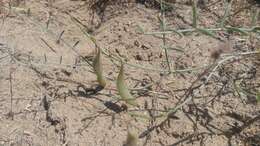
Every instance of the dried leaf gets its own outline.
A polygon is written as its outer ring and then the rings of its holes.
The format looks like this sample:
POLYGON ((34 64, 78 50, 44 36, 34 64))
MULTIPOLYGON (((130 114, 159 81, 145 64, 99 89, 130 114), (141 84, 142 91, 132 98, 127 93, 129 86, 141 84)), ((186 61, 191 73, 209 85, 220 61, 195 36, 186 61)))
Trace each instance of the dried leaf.
POLYGON ((97 77, 97 80, 100 86, 105 87, 106 85, 106 81, 104 76, 103 75, 102 61, 101 56, 101 50, 99 47, 97 50, 97 53, 93 62, 93 65, 94 71, 97 77))
POLYGON ((123 63, 121 63, 120 72, 119 72, 116 84, 117 85, 117 89, 121 98, 121 100, 122 100, 131 105, 137 106, 137 103, 135 102, 135 98, 131 95, 124 81, 124 67, 123 63))

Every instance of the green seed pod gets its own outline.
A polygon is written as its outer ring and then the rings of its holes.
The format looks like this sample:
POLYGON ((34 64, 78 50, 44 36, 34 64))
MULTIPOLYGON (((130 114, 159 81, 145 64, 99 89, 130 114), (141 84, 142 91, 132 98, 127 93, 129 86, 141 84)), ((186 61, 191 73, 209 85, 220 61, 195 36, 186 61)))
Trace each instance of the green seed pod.
POLYGON ((102 61, 101 58, 101 50, 99 47, 97 50, 97 53, 93 62, 93 65, 94 71, 97 77, 97 80, 100 86, 105 87, 106 85, 106 80, 104 76, 103 75, 102 61))
POLYGON ((126 142, 124 146, 137 146, 138 140, 137 134, 136 134, 132 132, 130 132, 128 131, 126 142))
POLYGON ((128 104, 135 106, 137 106, 137 103, 135 101, 136 97, 135 99, 130 93, 124 81, 124 67, 123 63, 121 63, 120 72, 119 72, 116 84, 117 85, 117 89, 121 98, 121 100, 125 101, 128 104))

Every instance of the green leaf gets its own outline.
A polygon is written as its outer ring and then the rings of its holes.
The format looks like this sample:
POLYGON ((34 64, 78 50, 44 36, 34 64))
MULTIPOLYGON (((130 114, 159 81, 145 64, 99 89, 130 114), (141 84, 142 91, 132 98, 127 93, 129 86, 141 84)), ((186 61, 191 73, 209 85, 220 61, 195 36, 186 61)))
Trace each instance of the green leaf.
POLYGON ((255 26, 257 24, 257 20, 259 16, 259 9, 254 9, 256 10, 252 10, 254 11, 251 19, 251 26, 255 26))
POLYGON ((136 98, 133 97, 130 93, 124 81, 124 66, 122 62, 121 63, 120 72, 119 72, 116 83, 117 87, 117 89, 121 98, 121 100, 125 101, 128 104, 135 106, 137 106, 137 104, 135 100, 136 98))
POLYGON ((216 39, 219 39, 213 32, 206 29, 198 28, 196 28, 197 31, 201 33, 209 36, 216 39))
POLYGON ((105 87, 106 85, 106 80, 104 76, 103 75, 102 59, 101 58, 101 50, 99 47, 97 50, 97 53, 93 62, 93 65, 94 71, 97 77, 97 80, 100 86, 105 87))
POLYGON ((163 31, 165 31, 165 26, 166 28, 165 23, 164 15, 160 16, 162 17, 158 16, 156 17, 158 18, 160 25, 160 29, 163 31))
POLYGON ((193 0, 192 3, 192 11, 193 21, 192 19, 193 23, 193 27, 196 28, 197 28, 197 11, 196 4, 195 0, 193 0))
POLYGON ((257 26, 253 27, 251 31, 254 32, 260 31, 260 26, 257 26))
POLYGON ((260 92, 257 92, 256 97, 257 102, 260 102, 260 92))
POLYGON ((141 33, 142 34, 146 33, 145 32, 143 28, 141 27, 143 26, 138 25, 137 28, 137 32, 141 33))
POLYGON ((231 2, 230 2, 227 0, 225 2, 225 10, 224 15, 221 20, 220 25, 221 28, 223 28, 228 17, 230 13, 231 7, 231 2))
POLYGON ((249 34, 245 31, 239 28, 233 27, 224 27, 229 31, 234 32, 238 32, 243 35, 247 35, 249 34))
POLYGON ((168 29, 165 31, 171 31, 179 35, 180 38, 183 38, 184 36, 182 33, 177 30, 173 29, 168 29))
POLYGON ((85 31, 83 31, 83 32, 87 38, 88 38, 96 45, 97 45, 96 40, 94 37, 87 32, 85 31))

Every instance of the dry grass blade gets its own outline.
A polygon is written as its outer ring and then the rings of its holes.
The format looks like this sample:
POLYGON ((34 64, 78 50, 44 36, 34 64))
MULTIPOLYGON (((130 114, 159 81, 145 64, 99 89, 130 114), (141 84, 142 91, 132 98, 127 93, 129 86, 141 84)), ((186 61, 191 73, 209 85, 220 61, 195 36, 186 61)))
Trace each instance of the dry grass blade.
POLYGON ((120 71, 117 79, 116 86, 117 84, 117 89, 121 98, 121 100, 125 101, 128 104, 132 105, 137 106, 137 103, 135 102, 135 98, 131 95, 124 81, 124 66, 122 62, 121 64, 120 71))
POLYGON ((152 119, 148 116, 143 114, 144 115, 133 113, 134 112, 129 112, 127 113, 133 117, 146 120, 150 120, 152 119))
POLYGON ((125 146, 137 146, 138 140, 137 134, 136 134, 132 132, 128 131, 126 142, 124 145, 125 146))
POLYGON ((100 48, 98 48, 97 51, 97 53, 94 60, 93 65, 94 71, 97 77, 97 80, 100 86, 105 87, 106 85, 106 80, 104 76, 103 75, 103 69, 102 65, 101 52, 100 48))

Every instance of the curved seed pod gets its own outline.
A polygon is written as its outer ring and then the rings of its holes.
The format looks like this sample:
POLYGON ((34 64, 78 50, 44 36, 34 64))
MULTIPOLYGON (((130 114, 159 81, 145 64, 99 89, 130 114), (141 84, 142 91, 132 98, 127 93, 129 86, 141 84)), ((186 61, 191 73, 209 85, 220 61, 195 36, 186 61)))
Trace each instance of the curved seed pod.
POLYGON ((135 98, 131 95, 126 85, 125 86, 124 77, 124 66, 122 62, 121 64, 120 71, 118 75, 116 83, 117 87, 117 89, 121 98, 121 100, 122 100, 131 105, 137 106, 137 103, 135 102, 135 98))
POLYGON ((102 61, 101 58, 101 50, 99 47, 97 50, 97 53, 93 62, 93 65, 94 71, 97 77, 97 80, 100 86, 105 87, 106 85, 106 81, 104 76, 103 75, 102 61))
POLYGON ((126 142, 124 146, 137 146, 138 140, 137 134, 136 134, 132 132, 128 131, 126 142))

